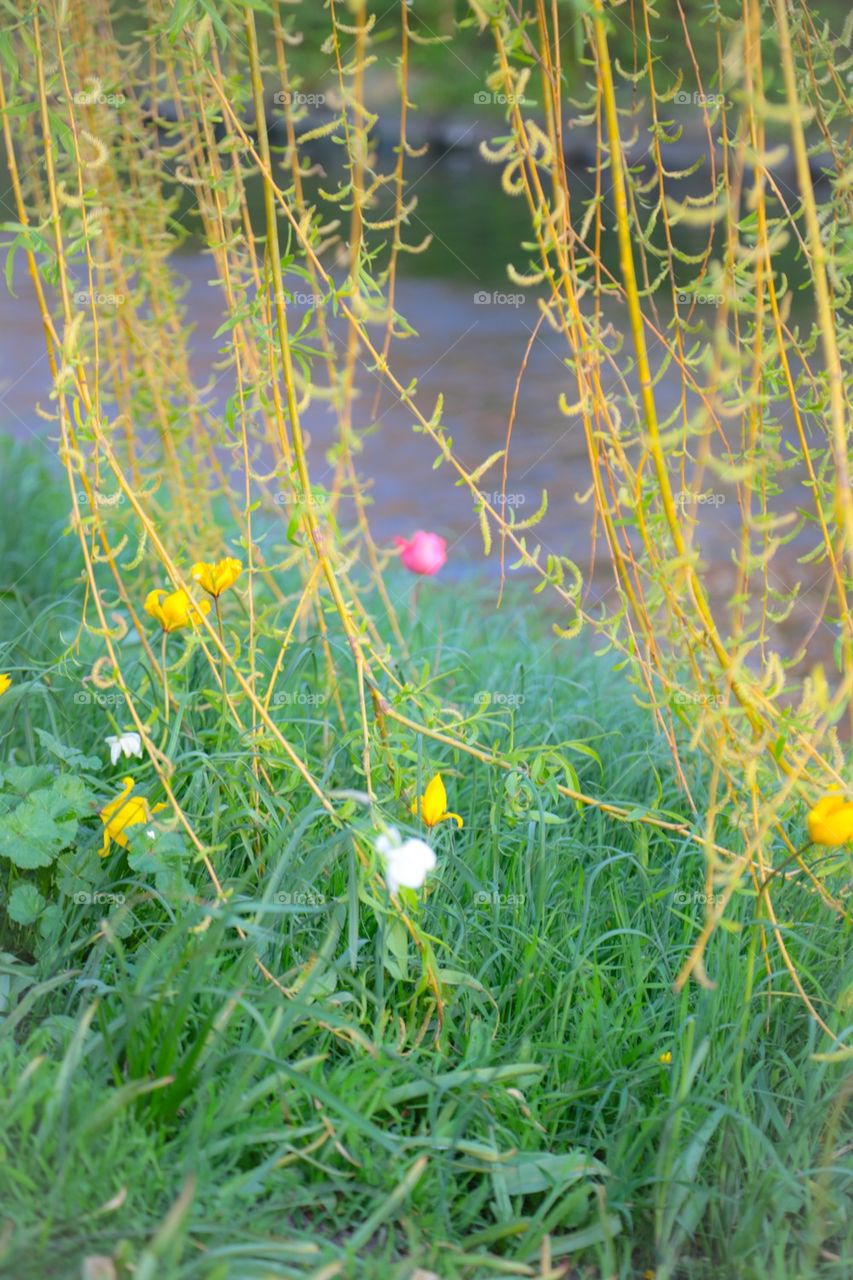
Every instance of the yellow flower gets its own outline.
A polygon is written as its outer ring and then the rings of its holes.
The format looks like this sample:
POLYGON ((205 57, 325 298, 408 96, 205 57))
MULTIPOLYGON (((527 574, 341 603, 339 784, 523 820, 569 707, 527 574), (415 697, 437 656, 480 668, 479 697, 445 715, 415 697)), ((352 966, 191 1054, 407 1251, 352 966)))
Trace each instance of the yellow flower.
POLYGON ((823 796, 811 810, 807 816, 807 825, 810 837, 813 843, 829 846, 837 846, 853 841, 853 803, 845 801, 838 793, 823 796))
POLYGON ((436 773, 429 783, 422 798, 413 802, 411 812, 419 813, 426 826, 431 828, 446 819, 453 819, 459 828, 463 826, 463 821, 460 816, 447 810, 447 795, 441 775, 436 773))
POLYGON ((164 631, 169 632, 191 625, 195 625, 200 619, 200 615, 210 612, 210 602, 206 600, 196 603, 191 600, 186 591, 181 589, 170 593, 163 589, 150 591, 146 598, 144 607, 147 613, 157 619, 164 631))
POLYGON ((6 693, 10 687, 12 683, 11 677, 5 673, 0 673, 0 696, 6 693))
POLYGON ((659 1055, 659 1060, 661 1064, 666 1065, 670 1065, 672 1061, 672 1055, 671 1051, 665 1051, 659 1055))
POLYGON ((198 562, 193 565, 191 572, 192 578, 200 584, 205 591, 217 598, 227 589, 234 585, 242 570, 242 564, 237 558, 227 557, 217 562, 198 562))
POLYGON ((111 839, 123 847, 127 847, 128 841, 125 831, 130 828, 150 821, 151 815, 167 807, 163 803, 150 808, 147 799, 141 796, 129 797, 135 784, 134 779, 129 776, 123 779, 122 791, 99 812, 105 829, 102 848, 100 852, 101 857, 108 855, 111 839))

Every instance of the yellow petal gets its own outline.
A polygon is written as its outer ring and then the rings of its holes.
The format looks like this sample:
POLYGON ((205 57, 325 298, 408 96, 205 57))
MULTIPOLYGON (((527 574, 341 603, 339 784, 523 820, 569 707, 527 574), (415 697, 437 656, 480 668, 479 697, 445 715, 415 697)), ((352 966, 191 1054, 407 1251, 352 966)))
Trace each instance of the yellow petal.
POLYGON ((143 824, 149 820, 147 804, 143 797, 131 797, 111 819, 108 828, 111 838, 123 847, 127 847, 128 842, 124 832, 131 827, 143 824))
POLYGON ((144 815, 145 801, 140 798, 127 799, 135 784, 134 779, 129 776, 124 778, 121 792, 99 812, 105 828, 100 856, 105 857, 109 851, 110 841, 114 840, 125 848, 128 840, 123 835, 124 828, 140 820, 131 816, 141 809, 144 815))
POLYGON ((227 557, 218 563, 216 567, 216 577, 217 595, 234 585, 242 570, 242 564, 237 558, 227 557))
POLYGON ((122 779, 122 790, 114 799, 107 803, 99 813, 102 819, 106 824, 113 814, 122 806, 132 790, 135 784, 134 780, 130 775, 122 779))
POLYGON ((163 589, 157 589, 149 592, 146 598, 144 605, 145 611, 156 619, 161 625, 165 627, 163 615, 162 602, 163 598, 169 594, 163 589))
POLYGON ((212 594, 216 594, 214 587, 214 565, 209 562, 197 562, 192 566, 191 573, 192 578, 200 584, 204 590, 212 594))
POLYGON ((10 676, 5 673, 0 673, 0 696, 2 696, 10 687, 12 683, 10 676))

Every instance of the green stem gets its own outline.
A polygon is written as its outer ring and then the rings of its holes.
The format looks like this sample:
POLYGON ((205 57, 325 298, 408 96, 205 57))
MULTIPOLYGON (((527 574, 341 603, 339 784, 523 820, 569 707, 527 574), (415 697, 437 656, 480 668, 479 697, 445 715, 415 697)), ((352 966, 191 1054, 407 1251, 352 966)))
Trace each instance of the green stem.
POLYGON ((161 665, 164 696, 164 707, 165 723, 168 725, 170 717, 170 698, 167 661, 166 662, 167 632, 165 628, 162 630, 161 645, 161 665))
POLYGON ((227 660, 225 646, 224 631, 220 607, 219 596, 214 596, 214 604, 219 637, 221 645, 221 674, 222 696, 218 737, 217 744, 217 752, 221 751, 224 740, 227 698, 226 693, 227 660))

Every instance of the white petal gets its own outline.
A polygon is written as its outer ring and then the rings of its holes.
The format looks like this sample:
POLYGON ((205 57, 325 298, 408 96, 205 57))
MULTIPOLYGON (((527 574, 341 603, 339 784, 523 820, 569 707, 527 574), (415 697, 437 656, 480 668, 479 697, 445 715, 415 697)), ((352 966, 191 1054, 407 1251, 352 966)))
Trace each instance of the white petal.
POLYGON ((143 753, 141 737, 139 733, 131 731, 123 734, 120 739, 120 745, 123 752, 128 757, 132 755, 141 757, 143 753))
POLYGON ((389 889, 392 883, 414 889, 421 888, 427 875, 436 865, 435 853, 424 841, 417 839, 410 839, 388 855, 388 873, 389 889))
POLYGON ((387 857, 394 849, 399 847, 401 843, 401 839, 399 831, 394 827, 388 827, 384 833, 379 835, 375 842, 376 851, 383 857, 387 857))

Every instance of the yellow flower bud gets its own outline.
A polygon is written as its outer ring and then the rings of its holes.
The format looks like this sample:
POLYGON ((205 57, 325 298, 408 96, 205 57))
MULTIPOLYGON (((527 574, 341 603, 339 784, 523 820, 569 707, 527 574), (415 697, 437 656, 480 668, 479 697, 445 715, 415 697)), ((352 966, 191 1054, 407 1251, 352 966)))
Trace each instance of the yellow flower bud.
POLYGON ((853 841, 853 803, 844 800, 842 796, 836 793, 823 796, 811 810, 807 816, 807 826, 812 843, 828 846, 837 846, 853 841))
POLYGON ((420 801, 416 800, 412 806, 412 813, 419 813, 426 826, 431 828, 446 819, 453 819, 459 828, 463 826, 463 821, 460 816, 447 810, 447 795, 441 774, 436 774, 429 783, 420 801))
POLYGON ((104 826, 104 834, 100 857, 108 855, 111 840, 126 848, 128 844, 128 839, 125 833, 128 829, 150 821, 152 814, 167 807, 162 803, 150 808, 147 799, 141 796, 131 797, 130 793, 135 785, 134 779, 129 776, 124 778, 121 792, 99 812, 104 826))

